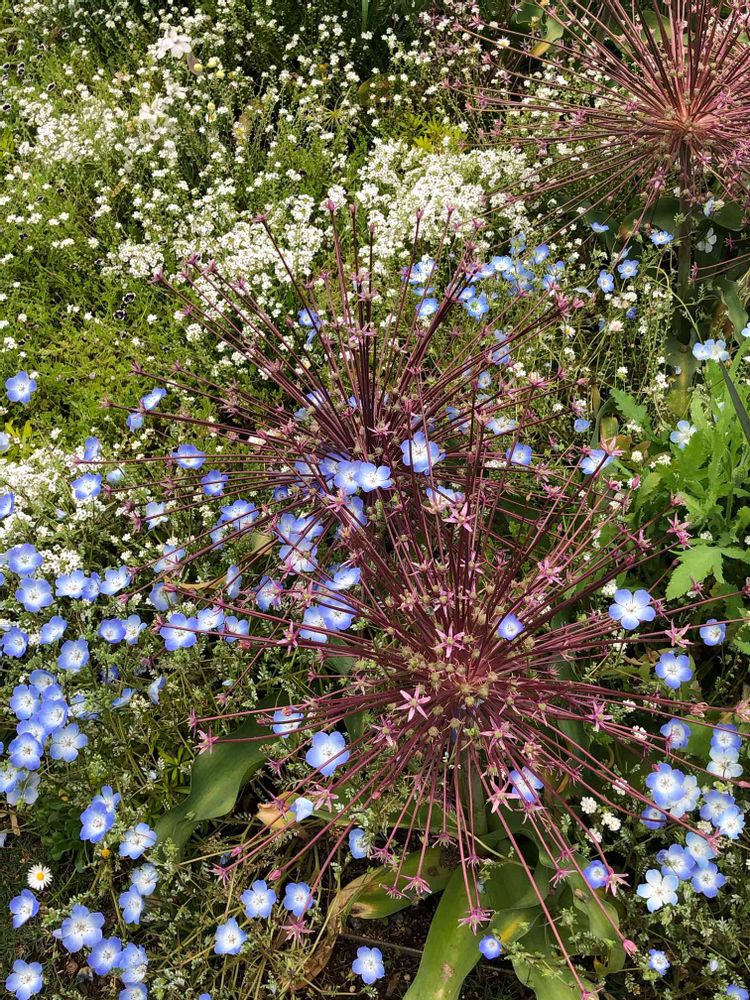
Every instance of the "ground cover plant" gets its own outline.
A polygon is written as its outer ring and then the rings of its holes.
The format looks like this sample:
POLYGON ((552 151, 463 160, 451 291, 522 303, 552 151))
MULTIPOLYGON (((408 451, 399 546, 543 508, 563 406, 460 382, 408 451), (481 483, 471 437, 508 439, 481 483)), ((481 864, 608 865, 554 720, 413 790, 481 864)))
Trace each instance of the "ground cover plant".
POLYGON ((750 731, 750 350, 748 225, 750 24, 745 4, 692 0, 546 4, 220 0, 154 7, 124 0, 101 6, 65 1, 3 8, 0 515, 0 979, 10 997, 216 1000, 332 996, 543 999, 749 997, 746 737, 750 731))

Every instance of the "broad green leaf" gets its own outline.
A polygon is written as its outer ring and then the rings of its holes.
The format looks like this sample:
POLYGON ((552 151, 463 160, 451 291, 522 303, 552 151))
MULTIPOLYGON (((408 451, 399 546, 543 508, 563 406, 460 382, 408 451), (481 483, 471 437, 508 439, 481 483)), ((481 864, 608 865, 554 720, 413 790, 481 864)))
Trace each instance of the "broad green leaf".
MULTIPOLYGON (((393 885, 394 871, 391 867, 382 866, 367 873, 345 886, 342 891, 350 894, 355 890, 350 911, 351 915, 363 919, 381 919, 412 905, 425 895, 402 898, 390 896, 385 887, 393 885)), ((429 848, 425 852, 421 873, 432 893, 442 891, 453 874, 453 866, 448 867, 442 860, 442 851, 438 848, 429 848)), ((402 889, 410 878, 414 876, 420 867, 421 851, 416 851, 406 856, 401 867, 397 888, 402 889)))
MULTIPOLYGON (((257 739, 268 732, 268 728, 259 724, 257 715, 215 744, 210 752, 197 756, 193 764, 190 792, 181 803, 163 815, 156 824, 155 829, 160 841, 171 840, 182 850, 199 823, 205 820, 218 818, 229 813, 235 804, 240 789, 265 761, 267 748, 277 738, 272 735, 265 741, 257 739)), ((273 708, 282 702, 277 697, 261 703, 260 708, 273 708)))
POLYGON ((679 558, 680 564, 672 573, 666 592, 666 599, 671 600, 682 596, 692 589, 694 583, 701 583, 711 574, 719 582, 723 582, 723 563, 722 550, 717 547, 705 544, 697 544, 682 553, 679 558))
MULTIPOLYGON (((512 963, 515 972, 520 982, 533 990, 538 1000, 581 1000, 581 990, 571 972, 562 962, 556 963, 548 962, 531 964, 521 959, 514 959, 512 963)), ((592 986, 582 979, 587 988, 592 986)))
POLYGON ((709 222, 715 222, 724 228, 736 231, 742 229, 744 212, 741 205, 733 201, 728 201, 724 206, 713 213, 709 218, 709 222))
POLYGON ((737 283, 725 277, 717 278, 713 283, 718 292, 724 306, 725 311, 733 326, 735 333, 738 334, 747 325, 748 315, 742 303, 737 283))
MULTIPOLYGON (((468 904, 463 871, 460 867, 452 874, 431 923, 417 975, 403 1000, 458 1000, 465 978, 480 959, 479 940, 471 928, 460 923, 467 913, 468 904)), ((539 918, 541 911, 536 893, 520 863, 507 860, 494 868, 484 883, 484 892, 480 895, 481 905, 496 911, 491 923, 491 929, 504 944, 520 939, 539 918)), ((547 873, 540 865, 534 875, 539 894, 545 899, 548 891, 547 873)))

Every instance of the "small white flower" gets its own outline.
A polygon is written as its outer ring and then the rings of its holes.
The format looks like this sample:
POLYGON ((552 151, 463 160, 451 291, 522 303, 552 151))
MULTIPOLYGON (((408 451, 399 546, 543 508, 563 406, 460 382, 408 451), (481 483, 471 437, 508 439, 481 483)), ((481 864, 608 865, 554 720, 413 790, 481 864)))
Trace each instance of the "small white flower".
POLYGON ((30 888, 40 891, 43 890, 52 882, 53 878, 51 871, 48 867, 39 864, 35 864, 28 870, 27 877, 27 883, 30 888))

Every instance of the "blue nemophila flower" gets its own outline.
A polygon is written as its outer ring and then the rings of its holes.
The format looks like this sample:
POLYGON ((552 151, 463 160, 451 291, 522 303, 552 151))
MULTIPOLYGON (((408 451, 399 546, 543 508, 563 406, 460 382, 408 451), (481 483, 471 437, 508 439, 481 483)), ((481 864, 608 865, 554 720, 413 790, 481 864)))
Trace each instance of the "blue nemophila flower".
POLYGON ((201 480, 201 484, 204 495, 215 497, 222 496, 224 492, 224 488, 230 477, 219 470, 211 470, 203 476, 201 480))
POLYGON ((67 621, 58 615, 55 615, 41 627, 39 642, 40 645, 47 645, 57 642, 63 635, 67 626, 67 621))
POLYGON ((662 976, 664 975, 671 965, 664 951, 653 949, 649 949, 649 968, 662 976))
POLYGON ((224 923, 218 926, 215 932, 215 937, 214 952, 219 955, 238 955, 247 937, 246 933, 239 926, 235 918, 231 918, 224 923))
POLYGON ((43 984, 42 965, 37 962, 28 963, 18 958, 13 964, 12 971, 5 980, 5 987, 9 992, 14 994, 17 1000, 27 1000, 41 991, 43 984))
POLYGON ((422 431, 416 431, 412 438, 401 443, 402 460, 405 465, 412 468, 415 473, 423 473, 429 475, 433 467, 445 458, 445 454, 436 443, 428 441, 422 431))
POLYGON ((95 843, 100 842, 109 830, 113 827, 115 820, 114 810, 109 808, 104 802, 94 800, 80 815, 81 825, 80 840, 95 843))
POLYGON ((617 589, 614 595, 614 602, 609 608, 608 614, 614 621, 618 621, 625 630, 634 630, 643 622, 652 622, 657 615, 652 603, 651 595, 645 589, 638 589, 634 593, 626 589, 617 589))
POLYGON ((337 463, 336 470, 333 480, 334 486, 339 490, 348 495, 353 495, 359 490, 360 486, 359 480, 360 462, 355 462, 343 460, 337 463))
POLYGON ((23 889, 20 894, 14 897, 10 900, 9 907, 10 913, 13 915, 12 920, 13 929, 17 929, 38 913, 39 909, 39 903, 35 895, 28 889, 23 889))
POLYGON ((666 905, 676 905, 678 900, 676 892, 679 883, 677 877, 671 874, 664 875, 656 869, 649 869, 645 875, 646 882, 637 887, 637 895, 646 900, 649 912, 657 911, 666 905))
POLYGON ((600 234, 609 231, 610 226, 596 221, 591 223, 591 228, 595 233, 600 234))
POLYGON ((196 470, 201 468, 205 461, 206 455, 195 446, 190 444, 180 444, 171 454, 178 467, 188 470, 196 470))
POLYGON ((683 795, 685 775, 677 769, 673 769, 667 762, 661 762, 655 771, 648 775, 645 781, 646 786, 650 789, 656 805, 662 808, 668 808, 676 803, 683 795))
POLYGON ((321 732, 315 733, 312 738, 311 746, 306 753, 306 763, 320 772, 323 776, 328 777, 333 774, 336 768, 347 762, 350 756, 344 736, 339 732, 335 730, 331 733, 321 732))
POLYGON ((597 279, 597 284, 604 293, 610 293, 614 291, 614 278, 612 274, 603 270, 601 270, 597 279))
POLYGON ((489 310, 489 303, 485 293, 481 293, 476 295, 464 302, 464 308, 467 314, 476 320, 480 320, 489 310))
POLYGON ((712 859, 716 857, 716 852, 706 837, 694 832, 691 832, 686 835, 686 848, 695 861, 697 866, 700 868, 706 867, 712 859))
POLYGON ((192 647, 197 641, 197 633, 199 629, 199 624, 196 617, 187 618, 183 613, 173 613, 161 627, 159 633, 164 641, 165 649, 169 651, 192 647))
POLYGON ((601 861, 595 860, 584 868, 582 874, 589 886, 593 889, 598 889, 606 886, 609 882, 611 874, 611 870, 601 861))
POLYGON ((282 597, 284 592, 284 588, 282 584, 266 575, 261 577, 260 582, 255 590, 255 598, 258 608, 262 611, 267 611, 272 607, 276 608, 280 607, 282 597))
POLYGON ((254 503, 243 499, 237 499, 232 504, 221 508, 221 512, 220 523, 227 525, 229 529, 235 532, 243 532, 248 531, 258 518, 258 512, 254 503))
POLYGON ((145 897, 150 896, 155 890, 158 880, 158 873, 156 868, 153 864, 147 863, 131 872, 131 884, 137 891, 141 895, 145 897))
POLYGON ((13 492, 9 492, 4 494, 0 495, 0 520, 3 520, 8 517, 14 512, 15 506, 15 496, 13 492))
POLYGON ((162 387, 155 387, 146 394, 140 398, 140 404, 146 411, 153 411, 166 396, 166 390, 162 387))
POLYGON ((22 658, 26 653, 28 646, 29 638, 28 634, 16 626, 12 626, 4 634, 2 638, 2 651, 4 655, 13 658, 22 658))
POLYGON ((118 966, 122 950, 122 944, 120 938, 116 937, 102 938, 93 948, 87 958, 87 963, 94 972, 99 975, 107 975, 118 966))
POLYGON ((493 934, 482 936, 479 945, 479 950, 484 957, 489 960, 493 960, 500 956, 502 952, 502 942, 493 934))
POLYGON ((125 423, 127 428, 132 432, 139 430, 144 426, 144 416, 140 413, 129 413, 126 417, 125 423))
POLYGON ((166 505, 164 502, 152 501, 147 503, 144 512, 144 520, 148 530, 153 530, 161 524, 167 522, 168 518, 165 513, 166 505))
POLYGON ((700 818, 710 822, 715 826, 725 811, 735 806, 735 799, 729 794, 715 790, 711 790, 704 795, 704 799, 700 811, 700 818))
POLYGON ((699 630, 699 634, 705 645, 710 646, 715 646, 724 642, 726 631, 726 625, 718 622, 716 618, 710 618, 699 630))
POLYGON ((513 640, 526 629, 523 622, 512 613, 508 613, 503 618, 497 627, 496 632, 498 636, 507 640, 513 640))
POLYGON ((121 691, 120 695, 112 700, 111 705, 111 709, 119 709, 128 705, 132 698, 135 692, 132 688, 126 687, 121 691))
POLYGON ((129 985, 141 983, 147 974, 148 958, 144 948, 131 942, 124 947, 117 964, 119 971, 119 976, 123 983, 129 985))
POLYGON ((33 544, 29 543, 24 543, 13 546, 7 553, 7 566, 9 570, 19 576, 29 576, 35 572, 43 564, 43 556, 38 552, 33 544))
POLYGON ((518 442, 505 452, 505 459, 514 465, 525 466, 530 466, 532 462, 532 450, 531 446, 525 445, 518 442))
POLYGON ((372 463, 358 462, 357 482, 360 488, 365 492, 371 492, 377 489, 390 489, 393 485, 393 481, 390 476, 391 470, 389 466, 377 466, 372 463))
POLYGON ((618 272, 623 280, 629 279, 637 275, 639 270, 639 261, 626 259, 617 265, 618 272))
POLYGON ((673 652, 662 653, 655 667, 655 673, 665 684, 669 688, 675 690, 679 688, 681 684, 686 683, 691 680, 693 674, 688 656, 683 654, 677 654, 673 652))
POLYGON ((713 863, 709 862, 696 870, 692 876, 691 881, 694 890, 699 893, 704 895, 708 898, 715 898, 719 890, 726 882, 726 878, 713 863))
POLYGON ((101 488, 102 479, 101 475, 93 473, 85 473, 71 482, 71 488, 74 499, 78 502, 84 502, 99 495, 101 488))
POLYGON ((119 846, 119 856, 137 860, 148 849, 154 846, 157 840, 157 834, 145 822, 141 822, 125 831, 122 841, 119 846))
POLYGON ((6 396, 10 402, 19 402, 25 405, 29 403, 31 396, 37 389, 37 381, 28 374, 24 369, 5 380, 6 396))
POLYGON ((88 663, 90 658, 88 642, 85 639, 81 638, 76 640, 66 640, 61 647, 56 661, 60 669, 73 673, 78 673, 88 663))
POLYGON ((661 870, 663 875, 674 874, 681 882, 690 878, 696 866, 695 860, 689 852, 683 846, 675 844, 670 846, 667 850, 662 850, 657 853, 657 860, 661 865, 661 870))
POLYGON ((697 428, 687 420, 681 420, 677 422, 676 429, 670 433, 670 441, 676 444, 679 449, 684 449, 687 444, 696 432, 697 428))
POLYGON ((585 475, 592 475, 601 471, 614 461, 614 458, 602 449, 592 449, 579 461, 579 467, 585 475))
POLYGON ((382 952, 376 947, 370 948, 362 946, 358 948, 356 958, 352 964, 352 970, 354 974, 360 976, 366 985, 371 985, 385 976, 385 970, 382 958, 382 952))
POLYGON ((118 1000, 147 1000, 148 992, 146 985, 141 982, 129 984, 118 993, 118 1000))
POLYGON ((527 767, 523 767, 520 772, 514 769, 509 772, 509 780, 512 790, 513 796, 522 799, 528 803, 535 803, 539 801, 538 791, 544 787, 543 782, 527 767))
POLYGON ((360 828, 355 828, 350 831, 348 839, 349 849, 354 859, 363 859, 369 855, 369 849, 364 829, 360 828))
POLYGON ((32 715, 36 712, 39 706, 40 702, 37 692, 27 685, 18 685, 14 688, 9 701, 9 707, 16 717, 20 720, 30 719, 32 715))
POLYGON ((650 238, 654 246, 659 247, 663 247, 674 241, 674 235, 664 230, 655 230, 650 234, 650 238))
POLYGON ((285 889, 285 894, 282 905, 296 917, 301 917, 313 903, 310 887, 307 883, 302 882, 300 883, 289 883, 285 889))
POLYGON ((139 925, 142 914, 145 907, 145 902, 143 897, 133 885, 128 889, 120 894, 118 901, 122 914, 123 919, 126 924, 132 924, 139 925))
POLYGON ((324 609, 316 604, 306 608, 303 614, 303 628, 301 628, 299 634, 302 639, 322 643, 326 643, 328 639, 326 632, 330 629, 324 609))
POLYGON ((426 320, 435 315, 439 307, 439 303, 436 297, 425 297, 419 304, 416 311, 416 318, 421 321, 426 320))
POLYGON ((53 733, 50 741, 49 754, 52 759, 59 760, 69 763, 76 759, 80 750, 88 744, 88 738, 85 734, 80 732, 79 726, 74 722, 53 733))
POLYGON ((692 349, 692 353, 695 358, 700 361, 707 361, 711 360, 719 362, 724 362, 729 360, 729 354, 726 348, 726 342, 721 339, 717 340, 710 338, 703 342, 694 344, 692 349))
POLYGON ((707 766, 707 771, 711 774, 715 775, 723 780, 727 780, 740 777, 743 772, 742 765, 738 764, 739 751, 735 749, 719 749, 711 746, 710 751, 710 761, 707 766))
POLYGON ((97 631, 97 635, 110 645, 115 645, 120 643, 125 637, 125 627, 123 621, 116 619, 105 619, 100 624, 97 631))
POLYGON ((160 675, 151 682, 147 689, 148 696, 153 705, 158 705, 161 692, 165 686, 166 680, 164 676, 160 675))
POLYGON ((314 809, 313 804, 310 800, 303 796, 299 796, 291 804, 290 809, 294 814, 296 821, 300 823, 313 814, 314 809))
POLYGON ((23 606, 28 613, 37 613, 43 608, 50 606, 53 602, 52 590, 47 580, 26 577, 21 580, 15 594, 16 598, 23 606))
POLYGON ((60 938, 64 947, 71 953, 75 953, 85 947, 91 948, 102 940, 103 935, 101 929, 105 921, 103 914, 90 911, 86 906, 78 904, 73 907, 70 914, 63 922, 60 929, 60 938))
POLYGON ((573 428, 576 433, 582 433, 589 429, 591 425, 590 421, 586 419, 582 418, 576 418, 573 424, 573 428))
POLYGON ((9 760, 14 767, 31 771, 36 771, 40 766, 43 753, 43 745, 30 733, 23 733, 13 738, 8 747, 9 760))
POLYGON ((100 593, 108 596, 112 596, 118 593, 130 584, 131 573, 125 565, 115 568, 105 569, 104 578, 100 585, 100 593))
POLYGON ((744 987, 737 984, 730 984, 726 990, 726 995, 733 998, 736 1000, 750 1000, 750 992, 744 987))
POLYGON ((0 454, 5 454, 9 450, 11 442, 10 434, 4 432, 0 432, 0 454))
POLYGON ((745 824, 745 819, 744 815, 738 806, 734 806, 725 810, 718 819, 716 826, 718 833, 732 840, 738 840, 744 830, 745 824))
POLYGON ((684 750, 690 741, 690 726, 681 719, 670 719, 668 723, 666 721, 659 731, 666 739, 667 743, 667 749, 672 750, 684 750))
POLYGON ((713 729, 710 744, 711 747, 719 750, 739 750, 742 744, 742 738, 738 731, 736 726, 727 723, 713 729))
POLYGON ((240 897, 243 904, 246 916, 250 919, 259 918, 266 918, 270 916, 273 906, 277 900, 277 896, 274 890, 269 888, 265 880, 255 880, 249 889, 245 890, 240 897))

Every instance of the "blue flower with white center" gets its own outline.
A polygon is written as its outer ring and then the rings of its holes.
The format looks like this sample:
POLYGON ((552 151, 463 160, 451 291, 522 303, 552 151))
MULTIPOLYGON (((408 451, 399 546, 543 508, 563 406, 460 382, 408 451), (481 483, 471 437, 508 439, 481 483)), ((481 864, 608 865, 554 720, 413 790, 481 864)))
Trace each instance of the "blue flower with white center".
POLYGON ((117 966, 120 971, 119 976, 123 983, 129 985, 142 982, 147 973, 148 958, 144 948, 131 942, 123 948, 117 966))
POLYGON ((344 631, 350 628, 355 616, 355 612, 353 608, 341 598, 337 598, 332 596, 328 596, 323 599, 322 606, 323 615, 328 628, 334 631, 344 631))
POLYGON ((133 432, 142 428, 144 424, 144 416, 140 413, 129 413, 125 421, 127 429, 133 432))
POLYGON ((352 495, 356 493, 360 487, 359 484, 359 478, 360 462, 344 461, 339 461, 333 480, 334 486, 347 495, 352 495))
POLYGON ((523 767, 520 772, 514 769, 509 772, 509 782, 511 786, 513 797, 521 799, 528 803, 535 803, 539 801, 538 791, 544 787, 543 782, 527 767, 523 767))
POLYGON ((201 480, 202 492, 207 496, 217 497, 224 495, 224 488, 230 477, 219 470, 211 470, 203 476, 201 480))
POLYGON ((31 805, 35 802, 39 794, 40 777, 38 773, 34 772, 20 771, 17 776, 17 780, 10 789, 6 790, 6 797, 8 804, 14 806, 23 803, 31 805))
POLYGON ((10 435, 4 432, 0 432, 0 454, 4 454, 8 451, 10 447, 11 441, 10 435))
POLYGON ((665 762, 661 762, 655 771, 648 775, 644 784, 650 789, 656 805, 662 808, 668 808, 676 803, 682 796, 685 776, 681 771, 674 769, 665 762))
POLYGON ((649 949, 649 968, 654 971, 663 976, 671 966, 666 954, 663 950, 649 949))
POLYGON ((676 905, 678 900, 676 892, 679 883, 677 877, 672 874, 664 875, 656 869, 649 869, 645 875, 646 882, 636 888, 638 896, 646 900, 647 910, 654 913, 666 905, 676 905))
POLYGON ((710 822, 716 827, 719 820, 726 810, 732 808, 736 805, 735 800, 730 794, 717 791, 718 790, 711 790, 705 794, 704 798, 700 811, 700 818, 710 822))
POLYGON ((614 621, 619 622, 625 630, 635 630, 642 622, 652 622, 656 616, 656 612, 652 604, 652 597, 645 589, 638 589, 634 593, 626 589, 617 589, 614 595, 614 602, 609 608, 608 614, 614 621))
POLYGON ((147 689, 148 696, 153 705, 158 705, 161 692, 164 688, 166 683, 165 677, 160 675, 151 682, 147 689))
POLYGON ((66 640, 61 647, 56 661, 60 669, 73 673, 78 673, 88 663, 90 658, 88 642, 82 638, 75 640, 66 640))
POLYGON ((330 733, 320 732, 313 735, 311 745, 306 754, 306 761, 309 766, 319 771, 323 776, 328 777, 333 774, 336 768, 346 763, 349 759, 349 751, 346 747, 346 742, 342 734, 336 730, 330 733))
POLYGON ((118 901, 122 914, 123 919, 126 924, 132 924, 139 925, 142 914, 145 907, 145 900, 135 887, 131 886, 129 889, 120 894, 118 901))
POLYGON ((413 472, 429 475, 432 468, 446 457, 435 442, 429 442, 422 431, 416 431, 412 438, 401 443, 400 448, 404 465, 411 467, 413 472))
POLYGON ((617 265, 618 272, 623 280, 627 280, 637 275, 639 270, 639 261, 626 259, 617 265))
POLYGON ((579 461, 579 467, 585 475, 592 475, 600 472, 615 460, 612 456, 602 449, 592 449, 579 461))
POLYGON ((737 840, 741 835, 745 826, 745 819, 744 815, 738 806, 732 806, 724 811, 717 821, 716 826, 718 833, 732 840, 737 840))
POLYGON ((80 840, 95 843, 100 842, 109 830, 113 827, 115 820, 114 810, 109 810, 105 803, 94 800, 80 815, 81 825, 80 840))
POLYGON ((595 860, 585 867, 582 872, 584 878, 588 884, 593 889, 598 889, 606 886, 609 882, 611 875, 611 870, 603 862, 595 860))
POLYGON ((300 630, 299 635, 302 639, 325 644, 328 640, 327 632, 331 630, 324 608, 317 605, 313 605, 305 609, 303 616, 303 626, 300 630))
POLYGON ((596 221, 591 223, 591 228, 593 232, 597 234, 601 234, 609 231, 610 226, 596 221))
POLYGON ((391 471, 390 467, 386 466, 377 466, 373 463, 361 462, 358 469, 357 476, 357 485, 365 492, 371 492, 378 489, 390 489, 393 485, 393 481, 390 475, 391 471))
POLYGON ((706 837, 694 832, 689 832, 686 837, 686 848, 695 861, 698 868, 706 867, 712 859, 716 857, 716 852, 706 837))
POLYGON ((249 530, 258 518, 258 512, 254 503, 242 499, 238 499, 231 504, 221 508, 221 523, 226 524, 234 532, 241 533, 249 530))
POLYGON ((224 614, 221 608, 216 606, 205 608, 201 608, 198 612, 196 616, 199 631, 203 633, 220 632, 224 619, 224 614))
POLYGON ((103 936, 101 929, 105 920, 103 914, 90 911, 86 906, 78 904, 73 907, 70 914, 63 922, 60 929, 60 938, 65 948, 71 953, 76 953, 85 947, 91 948, 101 941, 103 936))
POLYGON ((15 495, 11 492, 7 492, 7 493, 0 495, 0 520, 3 520, 13 514, 15 509, 15 495))
POLYGON ((283 585, 266 575, 262 576, 259 584, 255 590, 255 598, 258 608, 262 611, 267 611, 271 608, 279 608, 284 590, 283 585))
POLYGON ((123 565, 118 568, 105 570, 104 579, 100 585, 100 593, 110 596, 115 595, 129 585, 131 577, 129 570, 123 565))
POLYGON ((13 738, 8 747, 9 761, 14 767, 31 771, 36 771, 40 766, 43 753, 43 745, 30 733, 23 733, 13 738))
POLYGON ((687 420, 681 420, 677 422, 676 429, 670 433, 670 441, 676 444, 679 449, 683 450, 691 438, 696 432, 697 428, 687 420))
POLYGON ((140 405, 147 411, 153 411, 166 396, 166 390, 162 387, 155 387, 146 394, 140 398, 140 405))
POLYGON ((88 956, 87 963, 96 974, 103 976, 109 974, 118 965, 122 951, 122 943, 118 937, 103 938, 95 945, 88 956))
POLYGON ((101 475, 93 473, 85 473, 71 482, 71 486, 73 498, 78 502, 84 502, 99 495, 101 491, 101 487, 102 479, 101 475))
POLYGON ((502 952, 502 942, 493 934, 483 936, 479 943, 479 949, 484 958, 489 960, 493 960, 499 957, 502 952))
POLYGON ((708 898, 715 898, 719 890, 726 882, 726 878, 718 869, 716 865, 709 862, 703 866, 698 868, 691 878, 691 884, 696 892, 704 895, 708 898))
POLYGON ((489 310, 489 304, 485 292, 473 297, 464 303, 464 309, 468 315, 479 321, 489 310))
POLYGON ((500 637, 507 640, 513 640, 525 630, 525 626, 523 622, 512 613, 508 613, 502 619, 496 629, 496 634, 500 637))
POLYGON ((37 613, 43 608, 50 606, 53 602, 52 590, 47 580, 25 577, 20 582, 19 586, 15 592, 15 597, 28 613, 37 613))
POLYGON ((674 235, 664 230, 657 230, 650 233, 650 238, 654 246, 659 247, 663 247, 669 245, 674 239, 674 235))
POLYGON ((18 720, 23 720, 30 719, 33 714, 38 710, 40 704, 40 700, 37 694, 32 688, 27 685, 17 685, 13 690, 12 694, 9 700, 9 707, 18 720))
POLYGON ((171 454, 172 458, 179 467, 186 470, 197 470, 202 467, 206 459, 206 455, 195 446, 190 444, 180 444, 171 454))
POLYGON ((32 996, 40 992, 43 985, 43 972, 42 965, 37 962, 28 963, 18 958, 13 964, 12 971, 5 980, 5 987, 10 993, 14 994, 17 1000, 28 1000, 32 996))
POLYGON ((21 370, 13 376, 6 379, 5 384, 7 398, 11 402, 18 402, 24 405, 28 404, 32 394, 37 390, 37 381, 28 374, 25 370, 21 370))
POLYGON ((319 314, 314 310, 305 308, 298 311, 298 321, 301 326, 308 329, 318 325, 319 323, 319 314))
POLYGON ((348 839, 350 853, 354 859, 363 859, 369 855, 369 849, 364 829, 360 828, 355 828, 350 831, 348 839))
POLYGON ((97 631, 97 635, 110 645, 115 645, 120 643, 125 637, 126 632, 124 622, 118 619, 105 619, 100 624, 97 631))
POLYGON ((244 891, 240 897, 244 907, 245 913, 248 919, 263 918, 268 918, 277 899, 275 891, 269 888, 265 880, 255 880, 250 888, 244 891))
POLYGON ((47 645, 57 642, 63 635, 67 626, 67 621, 58 615, 55 615, 46 623, 41 627, 39 642, 40 645, 47 645))
POLYGON ((750 992, 745 988, 737 984, 730 984, 726 990, 726 995, 733 998, 736 1000, 750 1000, 750 992))
POLYGON ((166 505, 164 502, 151 501, 147 503, 144 512, 144 520, 148 530, 152 530, 161 524, 167 522, 168 518, 165 513, 166 505))
POLYGON ((691 680, 693 673, 688 656, 683 654, 677 654, 673 652, 666 652, 661 655, 655 666, 655 672, 658 677, 663 680, 666 686, 673 690, 679 689, 680 685, 691 680))
POLYGON ((35 572, 43 564, 43 557, 31 543, 24 543, 13 546, 7 553, 7 566, 10 571, 20 576, 29 576, 35 572))
POLYGON ((165 649, 169 651, 190 648, 197 642, 197 633, 200 628, 196 617, 187 618, 183 613, 175 613, 170 615, 165 624, 160 628, 159 633, 164 641, 165 649))
POLYGON ((602 291, 606 294, 610 293, 614 291, 614 278, 612 274, 605 271, 601 270, 597 279, 597 284, 602 291))
POLYGON ((724 724, 713 729, 710 743, 711 749, 722 750, 739 750, 742 745, 742 738, 737 729, 737 727, 730 724, 724 724))
POLYGON ((39 903, 35 895, 28 889, 23 889, 21 893, 10 900, 9 909, 12 915, 12 923, 14 930, 20 927, 37 914, 39 910, 39 903))
POLYGON ((721 339, 717 340, 710 338, 703 342, 694 344, 692 349, 692 353, 696 360, 703 361, 711 361, 724 362, 729 360, 729 354, 726 348, 726 342, 721 339))
POLYGON ((681 881, 689 879, 696 867, 695 859, 684 847, 674 844, 668 849, 657 852, 657 860, 661 865, 662 875, 673 874, 681 881))
POLYGON ((575 419, 573 424, 573 428, 576 433, 582 433, 589 429, 591 425, 590 421, 586 419, 582 418, 575 419))
POLYGON ((739 755, 739 751, 735 749, 719 749, 711 746, 710 751, 710 761, 706 768, 708 772, 724 780, 728 780, 740 777, 744 771, 738 761, 739 755))
POLYGON ((120 857, 127 857, 135 860, 142 856, 144 852, 154 846, 157 840, 157 834, 144 822, 140 822, 134 827, 129 828, 123 835, 123 839, 118 849, 120 857))
POLYGON ((153 864, 147 863, 131 871, 131 885, 141 896, 146 897, 152 895, 156 888, 158 881, 158 873, 156 868, 153 864))
POLYGON ((290 808, 294 815, 297 822, 300 823, 312 815, 314 810, 313 803, 307 798, 300 796, 295 799, 290 808))
POLYGON ((683 782, 682 794, 678 800, 670 807, 669 812, 670 816, 680 819, 686 814, 693 811, 696 807, 700 798, 701 790, 698 785, 697 778, 692 775, 688 775, 683 782))
POLYGON ((371 985, 385 976, 385 970, 383 961, 382 952, 376 947, 371 948, 362 946, 358 948, 356 958, 352 964, 352 970, 354 974, 360 977, 366 985, 371 985))
POLYGON ((72 723, 53 733, 50 744, 49 754, 52 759, 59 760, 69 763, 76 759, 80 750, 88 744, 88 737, 82 733, 76 723, 72 723))
POLYGON ((705 645, 710 646, 715 646, 724 642, 726 631, 726 625, 717 621, 717 619, 711 618, 699 630, 699 634, 705 645))
POLYGON ((526 467, 530 466, 532 462, 532 450, 531 446, 525 445, 518 442, 505 452, 505 459, 512 464, 526 467))
POLYGON ((416 316, 419 321, 427 320, 435 315, 439 307, 439 303, 436 297, 426 297, 419 304, 416 311, 416 316))
POLYGON ((177 596, 175 592, 167 589, 164 583, 158 582, 152 589, 149 594, 148 600, 157 610, 166 611, 177 602, 177 596))
POLYGON ((299 883, 289 883, 285 889, 285 895, 282 903, 283 907, 299 918, 312 906, 313 902, 310 886, 304 882, 299 883))
POLYGON ((16 626, 12 626, 4 634, 2 638, 2 651, 4 655, 13 658, 22 658, 25 654, 28 648, 29 638, 28 634, 16 626))

